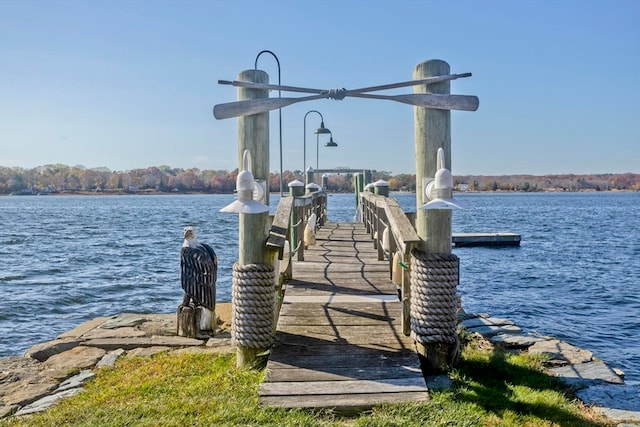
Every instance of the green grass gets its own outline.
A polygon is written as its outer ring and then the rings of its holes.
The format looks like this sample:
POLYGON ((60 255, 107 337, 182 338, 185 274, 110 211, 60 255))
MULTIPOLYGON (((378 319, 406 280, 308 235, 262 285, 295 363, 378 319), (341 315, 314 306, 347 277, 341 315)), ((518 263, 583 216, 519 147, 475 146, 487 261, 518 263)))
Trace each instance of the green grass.
POLYGON ((114 369, 100 369, 95 380, 85 387, 86 391, 64 401, 43 413, 0 420, 0 426, 182 426, 190 425, 211 426, 420 426, 610 426, 578 402, 566 397, 563 387, 540 371, 542 359, 479 346, 476 340, 465 345, 461 360, 452 374, 457 386, 452 390, 432 393, 428 403, 381 405, 355 417, 343 417, 327 410, 321 411, 273 409, 261 407, 258 402, 257 389, 263 375, 261 371, 235 368, 235 356, 210 354, 158 355, 152 358, 123 358, 114 369))

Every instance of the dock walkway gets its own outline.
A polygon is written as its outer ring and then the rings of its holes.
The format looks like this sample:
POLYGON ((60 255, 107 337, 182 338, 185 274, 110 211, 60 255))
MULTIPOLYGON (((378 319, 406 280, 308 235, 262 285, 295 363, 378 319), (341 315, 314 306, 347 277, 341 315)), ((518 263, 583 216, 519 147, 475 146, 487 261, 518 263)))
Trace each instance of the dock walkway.
POLYGON ((294 279, 287 282, 276 334, 276 345, 269 358, 266 375, 259 391, 261 402, 268 406, 281 407, 334 408, 340 410, 361 410, 383 402, 428 401, 428 392, 411 339, 403 335, 401 326, 402 310, 395 285, 390 281, 387 261, 379 261, 371 240, 362 223, 328 223, 316 234, 316 245, 305 250, 305 261, 293 264, 294 279))

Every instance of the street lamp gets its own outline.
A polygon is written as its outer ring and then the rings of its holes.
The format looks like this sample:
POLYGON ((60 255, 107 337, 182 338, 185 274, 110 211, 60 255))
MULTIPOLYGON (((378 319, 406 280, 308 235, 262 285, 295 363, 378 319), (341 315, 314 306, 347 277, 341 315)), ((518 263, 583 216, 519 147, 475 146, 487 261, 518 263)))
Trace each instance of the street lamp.
POLYGON ((330 134, 331 132, 329 129, 324 127, 324 120, 322 115, 319 111, 315 110, 310 110, 305 114, 304 119, 303 132, 304 130, 303 143, 303 174, 306 170, 306 119, 308 114, 314 112, 320 115, 321 121, 320 127, 313 132, 317 135, 317 144, 319 144, 319 134, 330 134))
MULTIPOLYGON (((279 179, 280 195, 281 199, 283 196, 283 158, 282 135, 282 118, 281 109, 279 109, 279 151, 280 173, 279 179)), ((280 63, 278 58, 272 51, 268 50, 262 50, 256 57, 254 65, 254 69, 258 70, 257 69, 257 63, 260 56, 264 53, 268 53, 272 55, 275 59, 277 63, 278 69, 278 85, 281 85, 281 76, 280 63)), ((282 91, 278 90, 278 96, 281 97, 281 92, 282 91)))
MULTIPOLYGON (((332 134, 333 133, 329 132, 330 136, 330 140, 326 143, 325 142, 325 147, 336 147, 339 145, 333 141, 332 134)), ((317 139, 317 143, 316 164, 316 174, 319 174, 319 143, 317 139)), ((319 175, 316 177, 316 181, 318 181, 319 175)))

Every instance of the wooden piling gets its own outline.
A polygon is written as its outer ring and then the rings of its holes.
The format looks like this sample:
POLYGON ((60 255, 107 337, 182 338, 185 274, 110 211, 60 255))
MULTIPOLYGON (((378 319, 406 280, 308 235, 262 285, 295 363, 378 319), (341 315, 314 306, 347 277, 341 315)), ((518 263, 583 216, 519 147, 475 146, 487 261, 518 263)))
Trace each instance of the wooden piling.
MULTIPOLYGON (((445 155, 445 167, 451 171, 451 137, 450 110, 445 110, 416 107, 414 111, 415 125, 416 185, 416 230, 421 240, 418 246, 418 250, 429 253, 446 254, 451 254, 451 210, 426 210, 420 209, 424 202, 425 179, 433 179, 437 170, 437 152, 439 148, 443 148, 445 155)), ((416 342, 417 351, 425 358, 432 369, 443 371, 452 365, 457 355, 455 349, 459 344, 434 343, 424 345, 416 342)), ((413 78, 417 79, 450 74, 449 64, 441 60, 429 60, 417 65, 413 73, 413 78)), ((415 86, 414 93, 450 94, 450 84, 448 81, 434 84, 415 86)))
MULTIPOLYGON (((252 173, 257 181, 267 183, 269 171, 269 112, 238 117, 238 162, 240 170, 243 166, 242 158, 245 149, 250 151, 252 158, 252 173)), ((268 236, 269 228, 269 212, 257 214, 239 214, 239 265, 258 264, 269 264, 269 255, 265 244, 268 236)), ((257 354, 265 350, 238 345, 237 350, 237 367, 246 366, 255 360, 257 354)), ((259 83, 268 83, 268 74, 261 70, 244 70, 238 75, 238 80, 259 83)), ((238 99, 242 100, 268 97, 268 90, 245 88, 238 88, 238 99)), ((269 205, 269 192, 265 191, 263 203, 269 205)))

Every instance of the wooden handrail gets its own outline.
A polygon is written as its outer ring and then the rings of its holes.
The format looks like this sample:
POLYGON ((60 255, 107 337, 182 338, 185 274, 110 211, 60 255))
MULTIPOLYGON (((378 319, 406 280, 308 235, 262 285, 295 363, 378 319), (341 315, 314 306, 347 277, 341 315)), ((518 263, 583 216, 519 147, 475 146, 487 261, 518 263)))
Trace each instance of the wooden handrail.
POLYGON ((281 250, 285 247, 285 243, 288 239, 293 253, 297 247, 298 261, 304 261, 304 229, 312 213, 315 213, 317 218, 316 227, 320 227, 324 225, 326 221, 326 209, 327 197, 325 192, 321 191, 295 197, 290 196, 281 198, 269 232, 269 236, 266 243, 268 248, 281 250))
POLYGON ((379 260, 383 260, 385 255, 382 249, 382 238, 383 231, 382 226, 389 228, 389 250, 388 257, 390 277, 393 277, 393 269, 399 266, 393 266, 394 252, 398 253, 402 267, 402 280, 398 291, 402 304, 403 315, 402 320, 402 328, 405 335, 410 335, 410 272, 411 268, 410 257, 411 250, 421 241, 409 217, 403 210, 395 199, 378 195, 368 192, 361 192, 359 198, 362 210, 362 218, 367 230, 374 239, 374 245, 378 250, 379 260))
MULTIPOLYGON (((360 199, 363 204, 363 220, 367 229, 373 237, 374 231, 378 231, 377 224, 381 222, 386 226, 390 226, 390 231, 396 246, 400 249, 403 254, 409 254, 414 245, 420 242, 420 238, 408 217, 395 199, 377 195, 367 192, 363 192, 360 199), (384 208, 384 214, 381 219, 377 211, 378 206, 384 208)), ((383 237, 379 235, 376 243, 376 247, 383 237)))

